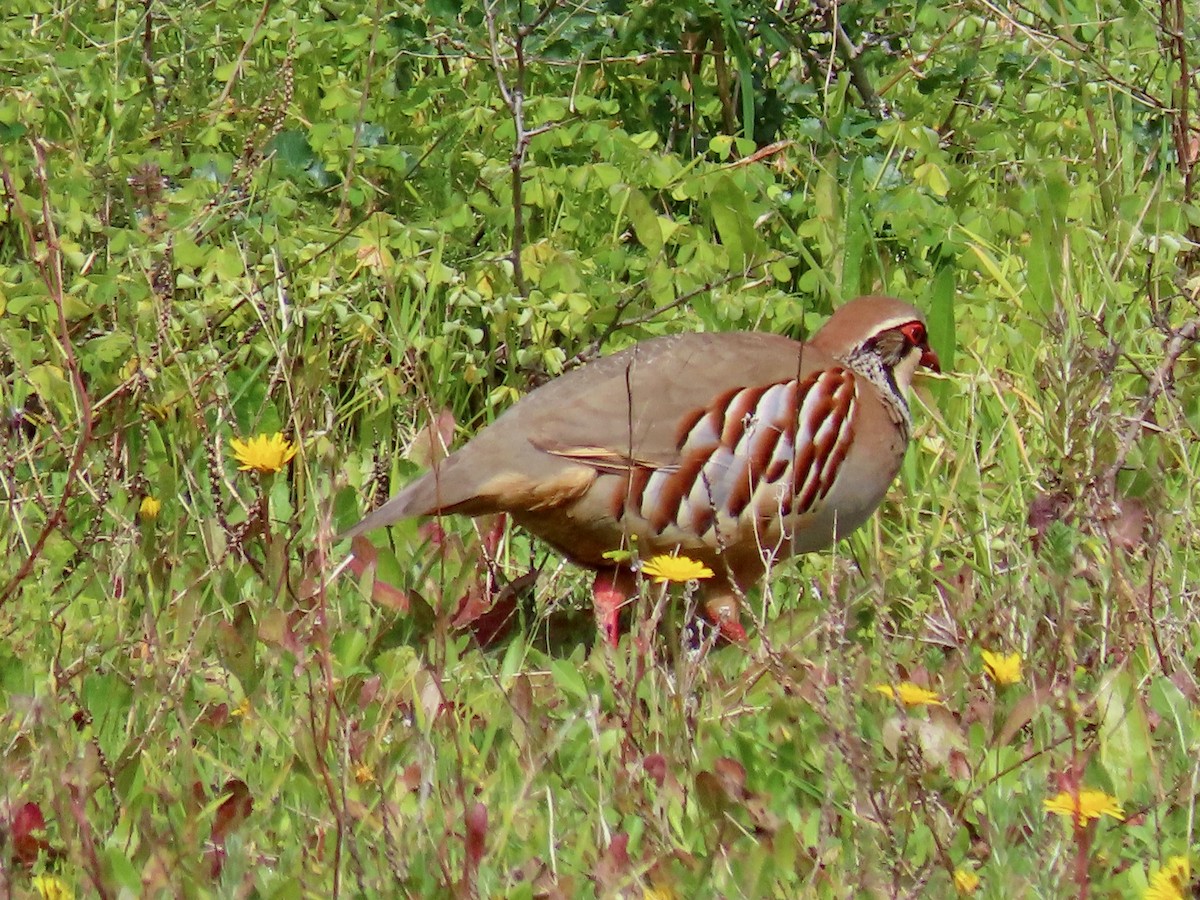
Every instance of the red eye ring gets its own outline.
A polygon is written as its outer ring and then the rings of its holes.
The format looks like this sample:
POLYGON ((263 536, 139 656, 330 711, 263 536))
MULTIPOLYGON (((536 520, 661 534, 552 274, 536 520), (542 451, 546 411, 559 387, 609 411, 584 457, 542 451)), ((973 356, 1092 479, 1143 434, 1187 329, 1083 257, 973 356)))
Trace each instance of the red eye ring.
POLYGON ((940 363, 936 353, 929 347, 927 329, 921 321, 913 321, 903 325, 898 329, 912 345, 922 351, 919 364, 936 372, 941 372, 940 363))
POLYGON ((928 339, 926 328, 920 321, 914 321, 901 326, 899 330, 916 346, 922 347, 927 345, 928 339))

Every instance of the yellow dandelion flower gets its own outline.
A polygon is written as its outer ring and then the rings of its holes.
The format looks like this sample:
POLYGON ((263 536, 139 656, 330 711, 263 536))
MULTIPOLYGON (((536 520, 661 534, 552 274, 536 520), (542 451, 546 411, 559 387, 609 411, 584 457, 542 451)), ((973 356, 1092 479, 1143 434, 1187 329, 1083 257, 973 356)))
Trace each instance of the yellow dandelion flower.
POLYGON ((710 568, 698 561, 685 556, 676 556, 661 554, 644 561, 641 566, 642 573, 657 582, 684 582, 712 578, 715 574, 710 568))
POLYGON ((1150 878, 1150 885, 1143 894, 1143 900, 1184 900, 1189 896, 1190 878, 1190 863, 1186 856, 1175 856, 1170 858, 1164 866, 1150 878))
POLYGON ((251 704, 249 698, 244 698, 231 710, 230 715, 234 717, 249 717, 251 710, 251 704))
POLYGON ((998 686, 1007 686, 1020 683, 1022 678, 1022 659, 1020 654, 1015 652, 1010 654, 994 653, 987 650, 982 650, 981 655, 985 670, 993 682, 998 686))
POLYGON ((64 880, 56 876, 43 874, 32 877, 31 883, 37 895, 42 900, 74 900, 74 893, 64 880))
POLYGON ((677 900, 677 895, 673 889, 668 886, 652 886, 643 888, 643 900, 677 900))
POLYGON ((355 768, 354 775, 355 779, 358 784, 364 784, 373 783, 375 780, 372 770, 365 764, 361 763, 355 768))
POLYGON ((161 510, 162 505, 160 500, 148 495, 143 498, 139 507, 139 518, 149 521, 157 518, 161 510))
POLYGON ((958 893, 965 896, 973 894, 978 888, 980 884, 980 878, 975 872, 969 869, 959 868, 955 870, 953 877, 954 885, 958 893))
POLYGON ((1116 798, 1102 791, 1096 790, 1079 790, 1076 795, 1064 790, 1052 798, 1044 800, 1044 807, 1047 812, 1070 818, 1078 817, 1083 823, 1106 815, 1120 821, 1124 821, 1124 812, 1116 798))
POLYGON ((909 681, 901 683, 894 688, 890 685, 883 684, 875 686, 874 690, 892 699, 898 698, 907 707, 926 705, 945 705, 938 694, 909 681))
POLYGON ((245 441, 235 438, 229 442, 241 471, 254 470, 266 474, 278 472, 294 457, 298 449, 297 445, 285 439, 281 432, 270 436, 261 434, 245 441))

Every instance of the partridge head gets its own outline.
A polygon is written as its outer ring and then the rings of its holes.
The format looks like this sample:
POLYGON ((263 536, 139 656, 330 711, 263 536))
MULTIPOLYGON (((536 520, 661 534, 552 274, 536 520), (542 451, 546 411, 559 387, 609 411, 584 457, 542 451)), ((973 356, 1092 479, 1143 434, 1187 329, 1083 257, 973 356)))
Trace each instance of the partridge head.
POLYGON ((829 546, 864 523, 878 506, 901 466, 911 428, 907 394, 918 368, 939 369, 922 314, 909 304, 891 297, 869 296, 847 302, 805 343, 761 332, 687 333, 650 339, 566 373, 531 392, 465 444, 349 530, 347 538, 413 516, 504 513, 575 562, 597 571, 595 599, 598 622, 608 640, 617 640, 620 607, 637 588, 629 565, 613 563, 613 552, 635 546, 639 557, 677 553, 705 563, 716 575, 703 583, 705 609, 729 639, 744 640, 736 599, 761 578, 772 561, 829 546))

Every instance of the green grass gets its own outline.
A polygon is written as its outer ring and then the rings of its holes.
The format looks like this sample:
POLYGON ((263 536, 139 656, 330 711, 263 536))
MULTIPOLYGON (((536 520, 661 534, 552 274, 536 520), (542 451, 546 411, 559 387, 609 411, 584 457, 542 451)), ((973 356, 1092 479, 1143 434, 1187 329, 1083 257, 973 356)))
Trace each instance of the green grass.
POLYGON ((526 127, 554 126, 530 140, 523 170, 523 244, 513 248, 512 118, 499 93, 483 11, 466 3, 399 4, 397 18, 332 0, 318 13, 222 3, 159 4, 148 44, 142 8, 16 0, 20 12, 0 24, 0 46, 26 48, 0 67, 19 87, 0 93, 0 405, 4 405, 0 590, 0 887, 17 896, 49 895, 48 874, 80 896, 953 897, 955 871, 975 871, 981 897, 1139 896, 1162 865, 1195 847, 1200 558, 1193 524, 1197 478, 1195 206, 1179 170, 1172 127, 1195 127, 1172 101, 1180 62, 1158 43, 1160 8, 1032 6, 1014 21, 987 7, 864 9, 851 31, 911 35, 892 56, 870 43, 863 63, 895 114, 882 121, 865 111, 837 59, 829 82, 811 80, 799 23, 721 2, 718 17, 651 2, 627 18, 596 7, 557 9, 530 34, 526 127), (922 305, 948 374, 919 384, 913 446, 880 514, 839 547, 780 566, 746 602, 752 647, 713 647, 687 638, 689 597, 648 588, 618 649, 596 645, 586 577, 517 531, 505 531, 492 561, 480 549, 489 523, 403 523, 380 535, 377 570, 356 577, 330 536, 424 467, 431 430, 459 442, 563 365, 666 331, 756 327, 800 336, 849 295, 880 289, 922 305), (491 570, 501 586, 538 570, 503 638, 483 648, 459 602, 482 595, 491 570), (229 439, 282 430, 301 448, 282 474, 238 473, 229 439), (1115 795, 1125 812, 1081 827, 1045 811, 1042 802, 1075 785, 1115 795), (1021 683, 998 688, 984 674, 983 650, 1022 654, 1021 683), (937 692, 942 704, 905 708, 876 690, 908 680, 937 692), (755 109, 755 138, 792 141, 757 161, 737 121, 755 109), (728 71, 754 83, 728 96, 713 60, 725 52, 728 71), (698 61, 675 35, 704 33, 709 56, 698 61), (138 513, 145 496, 163 503, 155 519, 138 513))

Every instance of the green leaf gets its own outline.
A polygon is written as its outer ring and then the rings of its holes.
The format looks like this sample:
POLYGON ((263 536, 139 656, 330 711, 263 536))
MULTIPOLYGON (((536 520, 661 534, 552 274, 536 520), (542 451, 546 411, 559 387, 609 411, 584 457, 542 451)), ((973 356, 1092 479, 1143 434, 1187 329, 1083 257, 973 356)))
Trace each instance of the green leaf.
POLYGON ((663 244, 663 235, 657 216, 643 193, 635 188, 630 188, 627 199, 626 209, 638 239, 651 255, 656 256, 661 252, 663 244))
POLYGON ((727 43, 738 64, 742 111, 743 136, 750 140, 754 140, 755 110, 753 64, 733 9, 732 0, 716 0, 716 4, 722 16, 727 43))
POLYGON ((47 363, 36 366, 28 372, 28 378, 44 401, 56 407, 62 414, 68 415, 73 405, 74 391, 61 367, 47 363))
POLYGON ((97 337, 87 342, 84 348, 84 354, 97 362, 109 363, 127 358, 132 348, 132 340, 129 334, 121 331, 115 331, 97 337))
POLYGON ((934 278, 931 291, 931 302, 928 314, 929 338, 931 346, 937 354, 944 370, 953 371, 956 341, 954 304, 956 291, 955 268, 951 265, 943 265, 938 271, 934 278))
POLYGON ((863 271, 866 245, 873 234, 865 210, 866 201, 863 182, 863 167, 857 160, 852 166, 845 199, 844 247, 842 268, 841 289, 843 297, 852 298, 863 292, 863 271))
POLYGON ((1115 785, 1141 784, 1151 765, 1151 733, 1142 700, 1138 693, 1133 679, 1127 670, 1119 669, 1106 673, 1094 695, 1099 721, 1100 760, 1115 785))
POLYGON ((576 700, 590 700, 590 694, 577 663, 568 659, 555 659, 550 664, 550 669, 553 680, 558 688, 576 700))
POLYGON ((732 151, 734 140, 732 136, 728 135, 715 135, 709 142, 709 152, 719 159, 728 159, 732 151))
POLYGON ((302 172, 319 160, 302 132, 294 130, 287 130, 277 135, 270 143, 269 150, 279 161, 302 172))
POLYGON ((745 195, 729 176, 721 176, 716 182, 709 196, 714 223, 722 244, 726 247, 729 255, 729 271, 734 272, 744 271, 748 256, 754 247, 755 237, 753 222, 745 195))
POLYGON ((1193 746, 1196 724, 1195 710, 1190 701, 1170 679, 1165 677, 1157 677, 1151 685, 1149 699, 1152 707, 1159 716, 1175 730, 1178 746, 1189 748, 1193 746))
POLYGON ((18 122, 14 123, 0 123, 0 144, 13 143, 21 139, 26 134, 27 128, 22 124, 18 122))
POLYGON ((945 197, 950 188, 950 182, 941 167, 934 163, 928 162, 917 167, 914 173, 914 177, 917 182, 939 197, 945 197))

